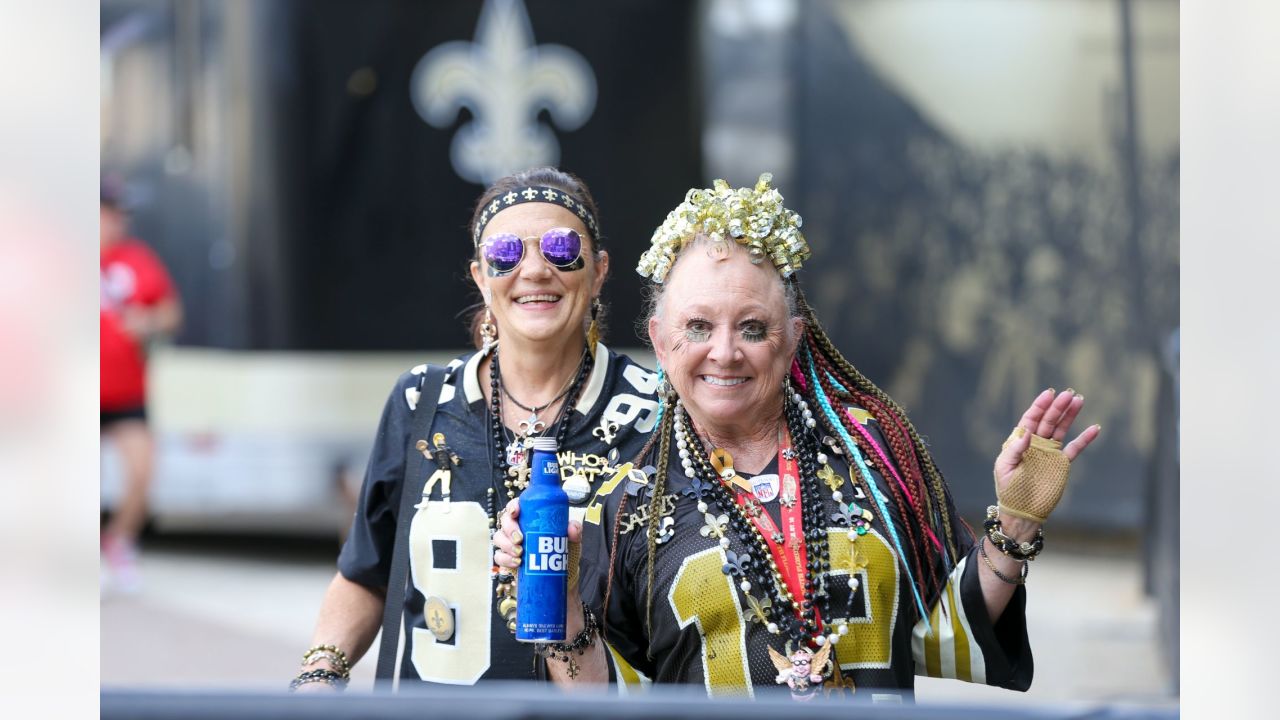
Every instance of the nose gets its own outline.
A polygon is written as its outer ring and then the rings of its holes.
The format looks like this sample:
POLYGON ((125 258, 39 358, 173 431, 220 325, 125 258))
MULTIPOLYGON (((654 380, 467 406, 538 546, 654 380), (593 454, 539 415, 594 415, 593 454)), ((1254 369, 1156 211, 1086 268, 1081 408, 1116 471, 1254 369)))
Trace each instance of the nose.
POLYGON ((553 270, 551 264, 543 257, 538 238, 525 238, 525 244, 524 257, 520 265, 520 271, 523 276, 532 280, 541 280, 549 277, 553 270))
POLYGON ((742 354, 737 342, 737 333, 728 327, 719 327, 714 330, 710 339, 710 349, 708 357, 711 361, 723 366, 734 365, 742 359, 742 354))

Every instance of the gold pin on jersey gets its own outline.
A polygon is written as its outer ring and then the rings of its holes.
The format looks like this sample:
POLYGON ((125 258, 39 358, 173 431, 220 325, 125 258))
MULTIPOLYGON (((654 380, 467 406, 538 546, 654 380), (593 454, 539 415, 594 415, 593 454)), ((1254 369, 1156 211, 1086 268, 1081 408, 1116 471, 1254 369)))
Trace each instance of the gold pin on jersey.
POLYGON ((439 642, 447 642, 453 635, 455 629, 453 615, 450 609, 443 599, 435 596, 426 597, 423 612, 427 628, 439 642))

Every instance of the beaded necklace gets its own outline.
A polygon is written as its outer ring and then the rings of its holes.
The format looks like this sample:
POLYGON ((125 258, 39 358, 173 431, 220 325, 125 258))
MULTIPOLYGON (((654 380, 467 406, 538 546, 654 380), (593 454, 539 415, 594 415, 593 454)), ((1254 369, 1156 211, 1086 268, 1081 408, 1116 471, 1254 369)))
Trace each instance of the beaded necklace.
MULTIPOLYGON (((835 642, 849 630, 845 622, 829 633, 822 618, 833 618, 830 594, 826 585, 831 567, 824 502, 819 477, 830 472, 825 453, 819 452, 812 431, 817 422, 800 394, 787 392, 786 421, 792 443, 779 448, 780 459, 798 460, 800 494, 795 499, 801 510, 805 573, 799 588, 800 596, 788 588, 768 541, 752 518, 765 510, 750 502, 740 504, 730 484, 716 472, 680 401, 676 401, 674 433, 685 476, 694 479, 699 511, 707 517, 708 526, 725 524, 750 551, 738 554, 728 550, 729 538, 721 533, 719 542, 726 552, 725 574, 736 577, 754 617, 774 635, 786 635, 789 645, 807 648, 810 642, 820 647, 835 642), (709 512, 713 503, 722 514, 718 518, 709 512), (754 587, 763 592, 763 599, 751 594, 754 587)), ((844 617, 851 617, 858 579, 849 577, 850 593, 844 617)), ((831 495, 837 503, 843 502, 838 489, 833 488, 831 495)), ((838 523, 848 512, 836 512, 831 519, 838 523)), ((774 537, 775 544, 790 544, 791 539, 774 537)))
MULTIPOLYGON (((536 414, 520 425, 525 432, 517 433, 511 442, 507 442, 508 430, 503 422, 501 400, 503 394, 510 396, 502 386, 498 347, 494 345, 489 370, 491 393, 490 397, 489 418, 493 447, 496 452, 495 474, 487 491, 488 514, 491 529, 496 527, 498 508, 496 503, 499 481, 504 488, 508 500, 517 497, 528 484, 530 452, 533 438, 549 427, 537 420, 536 414)), ((543 410, 562 396, 565 400, 552 424, 558 444, 562 448, 569 429, 572 405, 576 404, 582 387, 593 366, 591 354, 585 350, 577 371, 569 387, 554 400, 538 408, 543 410)))

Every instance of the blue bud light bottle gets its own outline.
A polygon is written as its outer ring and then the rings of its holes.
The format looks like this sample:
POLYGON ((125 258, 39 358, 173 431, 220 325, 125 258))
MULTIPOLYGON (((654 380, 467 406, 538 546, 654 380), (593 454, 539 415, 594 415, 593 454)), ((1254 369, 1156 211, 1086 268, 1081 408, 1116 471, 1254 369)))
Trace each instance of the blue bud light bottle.
POLYGON ((523 536, 524 558, 518 572, 518 597, 516 627, 516 640, 524 642, 564 642, 566 638, 566 616, 569 500, 561 486, 557 455, 558 446, 555 437, 536 437, 533 443, 531 483, 520 497, 519 527, 523 536))

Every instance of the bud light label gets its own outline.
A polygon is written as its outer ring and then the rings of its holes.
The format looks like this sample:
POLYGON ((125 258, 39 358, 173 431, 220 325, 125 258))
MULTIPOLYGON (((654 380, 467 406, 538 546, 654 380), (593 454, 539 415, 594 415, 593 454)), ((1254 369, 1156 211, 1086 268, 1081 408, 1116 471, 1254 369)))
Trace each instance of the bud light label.
POLYGON ((518 599, 516 625, 516 637, 518 641, 564 642, 568 569, 568 497, 561 487, 558 463, 552 438, 538 438, 535 442, 530 485, 520 497, 520 528, 525 537, 523 544, 524 556, 518 575, 518 599), (537 445, 539 441, 552 446, 544 448, 537 445))
POLYGON ((533 574, 565 574, 567 570, 568 538, 563 536, 556 536, 541 534, 531 534, 526 541, 526 561, 525 572, 533 574))

